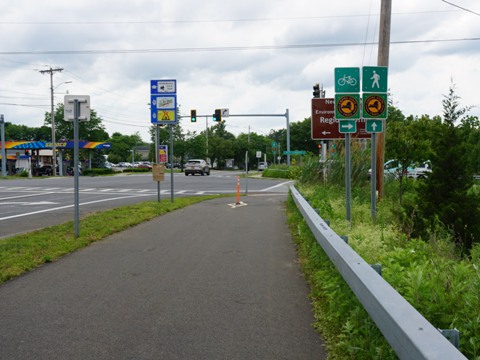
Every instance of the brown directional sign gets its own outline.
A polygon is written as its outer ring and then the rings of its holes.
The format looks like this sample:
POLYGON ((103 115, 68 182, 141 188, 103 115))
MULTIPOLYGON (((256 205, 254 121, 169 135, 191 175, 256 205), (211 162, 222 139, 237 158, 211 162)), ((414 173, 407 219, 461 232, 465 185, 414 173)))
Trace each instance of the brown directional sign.
MULTIPOLYGON (((311 135, 313 140, 329 140, 344 139, 346 134, 339 132, 339 123, 337 119, 335 119, 335 99, 331 98, 312 98, 312 116, 311 135)), ((371 134, 366 132, 365 127, 365 119, 357 120, 357 129, 356 133, 350 133, 351 138, 370 138, 371 134)))

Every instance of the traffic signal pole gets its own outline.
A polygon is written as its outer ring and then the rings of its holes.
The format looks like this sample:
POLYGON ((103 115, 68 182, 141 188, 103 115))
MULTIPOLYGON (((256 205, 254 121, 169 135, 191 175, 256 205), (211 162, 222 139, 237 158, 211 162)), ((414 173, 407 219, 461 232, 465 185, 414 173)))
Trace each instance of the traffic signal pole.
MULTIPOLYGON (((229 114, 228 117, 286 117, 286 127, 287 135, 286 133, 287 139, 286 138, 287 145, 287 163, 289 167, 291 165, 290 152, 290 137, 289 114, 289 109, 286 109, 286 112, 283 114, 229 114)), ((195 109, 195 121, 191 121, 196 123, 196 119, 201 117, 205 117, 207 122, 207 156, 208 154, 208 117, 212 115, 197 115, 195 109)), ((218 116, 219 109, 216 109, 214 116, 218 116)), ((220 117, 221 120, 221 114, 220 117)))
POLYGON ((229 117, 285 117, 286 119, 287 143, 287 165, 289 166, 291 165, 290 152, 290 137, 289 116, 289 109, 286 109, 286 112, 283 114, 229 114, 229 117))

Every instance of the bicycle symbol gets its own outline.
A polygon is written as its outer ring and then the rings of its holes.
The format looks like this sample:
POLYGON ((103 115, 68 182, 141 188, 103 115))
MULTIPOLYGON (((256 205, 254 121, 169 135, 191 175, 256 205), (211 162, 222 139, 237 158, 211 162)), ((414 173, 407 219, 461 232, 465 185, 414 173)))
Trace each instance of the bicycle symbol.
POLYGON ((351 86, 355 86, 357 84, 357 80, 354 77, 345 75, 343 77, 338 80, 338 85, 343 87, 344 86, 347 84, 351 86))

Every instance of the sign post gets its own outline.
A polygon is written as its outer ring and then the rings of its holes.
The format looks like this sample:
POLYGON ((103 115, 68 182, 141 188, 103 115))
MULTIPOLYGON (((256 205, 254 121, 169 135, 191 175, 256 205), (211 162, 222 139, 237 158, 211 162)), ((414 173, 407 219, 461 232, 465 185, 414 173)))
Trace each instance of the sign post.
POLYGON ((371 178, 371 216, 373 220, 376 215, 376 180, 377 175, 376 166, 376 160, 377 134, 384 132, 384 121, 387 117, 388 109, 387 95, 388 87, 388 68, 384 66, 364 66, 362 70, 363 112, 363 116, 366 120, 366 131, 371 134, 371 167, 372 171, 371 178))
POLYGON ((90 96, 70 95, 65 95, 64 100, 64 118, 65 120, 74 122, 74 167, 73 171, 74 175, 74 229, 75 237, 79 238, 79 121, 90 121, 90 96))
MULTIPOLYGON (((151 99, 150 103, 151 113, 151 122, 154 124, 160 124, 169 125, 170 137, 170 163, 173 164, 173 125, 178 124, 177 109, 177 82, 173 79, 161 80, 150 80, 150 93, 151 99)), ((173 166, 171 166, 171 202, 174 203, 174 185, 173 166)))
POLYGON ((350 142, 350 135, 356 132, 356 120, 360 119, 360 75, 360 68, 335 68, 335 118, 339 120, 339 129, 340 133, 345 133, 345 174, 346 196, 346 220, 351 222, 351 165, 350 142))

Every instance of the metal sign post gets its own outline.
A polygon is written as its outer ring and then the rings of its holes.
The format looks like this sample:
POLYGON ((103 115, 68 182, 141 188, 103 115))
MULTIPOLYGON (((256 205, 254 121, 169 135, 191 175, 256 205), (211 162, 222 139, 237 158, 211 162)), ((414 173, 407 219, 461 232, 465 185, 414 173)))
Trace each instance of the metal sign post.
POLYGON ((173 150, 174 152, 173 145, 173 125, 171 125, 169 126, 170 132, 170 163, 171 183, 171 203, 175 202, 174 201, 174 176, 173 167, 174 169, 173 162, 173 150))
POLYGON ((79 121, 86 121, 90 120, 90 96, 69 95, 65 95, 64 100, 64 119, 68 121, 73 121, 74 125, 74 203, 74 227, 75 237, 79 238, 79 121))
MULTIPOLYGON (((160 163, 159 144, 159 126, 158 123, 155 127, 155 163, 158 164, 160 163)), ((157 181, 157 201, 160 202, 161 200, 161 195, 160 197, 161 191, 161 186, 160 181, 157 181)))
POLYGON ((372 133, 371 142, 371 197, 371 218, 375 220, 376 214, 376 137, 377 137, 376 133, 372 133))
POLYGON ((346 188, 346 220, 350 222, 351 220, 351 165, 350 142, 350 133, 346 133, 345 136, 346 159, 346 166, 345 170, 346 174, 345 178, 346 188))
POLYGON ((74 171, 73 169, 74 175, 74 223, 75 237, 78 238, 79 236, 79 170, 79 126, 80 106, 78 99, 74 99, 74 171))

